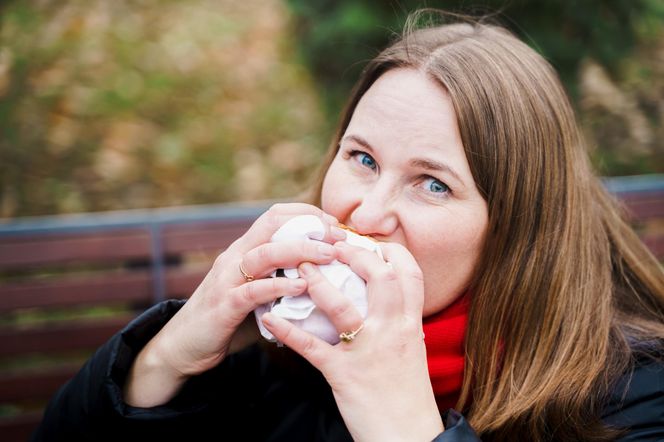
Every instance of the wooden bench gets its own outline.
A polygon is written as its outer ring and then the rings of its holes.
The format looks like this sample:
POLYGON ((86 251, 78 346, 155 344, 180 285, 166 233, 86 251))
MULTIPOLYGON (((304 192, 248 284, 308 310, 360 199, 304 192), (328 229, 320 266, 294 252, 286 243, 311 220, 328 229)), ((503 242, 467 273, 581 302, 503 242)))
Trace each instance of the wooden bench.
MULTIPOLYGON (((248 227, 270 204, 258 203, 250 205, 221 205, 18 219, 0 225, 0 434, 4 441, 25 440, 40 420, 43 407, 50 396, 75 373, 92 351, 147 307, 163 299, 188 297, 202 279, 216 255, 244 232, 248 227)), ((664 258, 664 175, 606 179, 606 186, 626 204, 638 232, 660 260, 664 258)))
POLYGON ((3 441, 26 440, 41 418, 43 407, 50 396, 79 369, 81 364, 95 349, 147 307, 163 299, 188 297, 203 278, 215 256, 243 233, 270 204, 259 203, 251 205, 224 205, 19 219, 0 226, 0 432, 3 441))

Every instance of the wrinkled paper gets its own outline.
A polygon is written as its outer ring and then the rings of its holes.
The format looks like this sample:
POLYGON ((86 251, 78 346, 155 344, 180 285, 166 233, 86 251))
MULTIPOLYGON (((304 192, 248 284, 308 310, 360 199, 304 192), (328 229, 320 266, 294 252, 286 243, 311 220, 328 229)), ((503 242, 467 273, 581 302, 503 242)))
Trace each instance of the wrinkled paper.
MULTIPOLYGON (((275 337, 262 325, 261 317, 265 312, 269 312, 288 320, 298 327, 332 344, 339 342, 339 333, 323 311, 316 306, 307 292, 297 296, 284 296, 272 302, 261 305, 254 311, 258 326, 263 337, 272 342, 276 342, 275 337)), ((317 266, 322 274, 342 293, 350 299, 364 319, 367 314, 367 298, 365 281, 352 271, 348 265, 335 260, 329 264, 317 266)), ((321 241, 324 236, 325 228, 323 223, 319 217, 312 215, 302 215, 293 218, 284 224, 271 238, 271 242, 279 242, 297 240, 321 241)), ((374 252, 383 258, 379 244, 373 240, 350 231, 346 231, 347 236, 345 242, 374 252)), ((285 277, 293 279, 300 278, 297 268, 282 269, 285 277)), ((278 272, 274 272, 271 276, 276 278, 278 272)))

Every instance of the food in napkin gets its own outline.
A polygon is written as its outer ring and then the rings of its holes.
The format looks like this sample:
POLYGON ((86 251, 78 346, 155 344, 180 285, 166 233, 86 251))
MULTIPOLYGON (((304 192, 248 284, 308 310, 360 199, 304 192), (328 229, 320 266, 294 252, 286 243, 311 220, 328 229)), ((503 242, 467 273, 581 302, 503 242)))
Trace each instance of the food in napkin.
MULTIPOLYGON (((288 320, 300 328, 319 337, 331 344, 339 343, 339 333, 323 311, 316 306, 308 293, 296 296, 284 296, 270 303, 264 304, 255 309, 255 314, 260 331, 263 337, 272 342, 276 342, 275 338, 264 326, 260 318, 265 312, 269 312, 288 320)), ((365 281, 352 271, 348 265, 335 260, 328 264, 318 266, 323 275, 342 293, 349 298, 363 317, 367 315, 367 298, 365 281)), ((284 224, 271 238, 272 242, 292 241, 298 239, 304 239, 310 241, 319 241, 323 239, 325 232, 325 227, 319 217, 312 215, 302 215, 293 218, 284 224)), ((376 253, 383 259, 381 250, 377 242, 369 237, 360 235, 348 229, 345 241, 349 244, 365 248, 376 253)), ((294 279, 299 277, 297 268, 282 269, 285 277, 294 279)), ((282 272, 278 270, 270 276, 278 277, 282 272)))

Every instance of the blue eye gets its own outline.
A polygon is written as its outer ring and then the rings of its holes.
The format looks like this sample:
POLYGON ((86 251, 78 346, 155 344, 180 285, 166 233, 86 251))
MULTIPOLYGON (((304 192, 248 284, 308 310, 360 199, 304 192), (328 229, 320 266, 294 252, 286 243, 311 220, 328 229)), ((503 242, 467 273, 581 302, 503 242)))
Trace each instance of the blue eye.
POLYGON ((373 170, 375 170, 377 166, 375 160, 369 155, 363 152, 362 152, 357 151, 352 154, 357 157, 360 164, 373 170))
POLYGON ((430 177, 425 180, 427 190, 433 193, 445 193, 449 192, 449 188, 446 184, 435 178, 430 177))

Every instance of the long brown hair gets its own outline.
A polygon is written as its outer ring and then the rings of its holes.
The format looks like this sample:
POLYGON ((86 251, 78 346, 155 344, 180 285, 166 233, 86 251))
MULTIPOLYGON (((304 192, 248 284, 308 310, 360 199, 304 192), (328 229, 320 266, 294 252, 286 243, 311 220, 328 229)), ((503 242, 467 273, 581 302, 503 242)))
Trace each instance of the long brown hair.
POLYGON ((449 93, 456 112, 464 148, 475 181, 489 207, 489 224, 485 245, 471 285, 472 300, 466 339, 466 366, 462 391, 457 408, 464 411, 478 434, 492 440, 605 440, 617 434, 600 422, 603 402, 621 375, 628 371, 637 353, 659 348, 664 339, 664 271, 624 220, 620 209, 591 170, 572 108, 553 68, 542 57, 503 28, 475 21, 413 29, 419 17, 412 16, 403 36, 368 64, 352 93, 314 188, 314 200, 319 203, 322 182, 358 101, 378 77, 389 69, 410 66, 426 73, 449 93))

